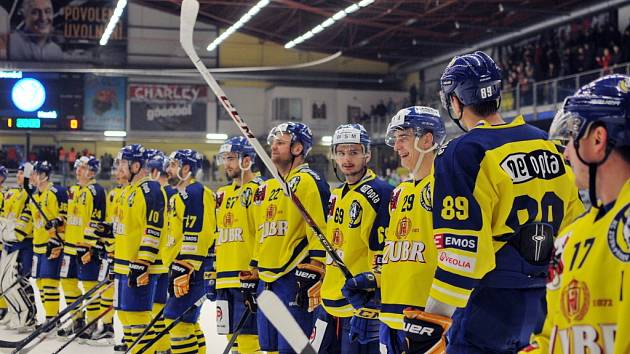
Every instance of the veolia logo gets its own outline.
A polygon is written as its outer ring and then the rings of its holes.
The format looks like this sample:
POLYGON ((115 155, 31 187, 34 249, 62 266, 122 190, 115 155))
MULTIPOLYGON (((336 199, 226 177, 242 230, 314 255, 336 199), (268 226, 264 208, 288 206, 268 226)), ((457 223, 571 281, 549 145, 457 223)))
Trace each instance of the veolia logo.
POLYGON ((12 90, 12 101, 17 108, 25 112, 32 112, 37 110, 42 107, 46 99, 46 91, 41 82, 33 78, 23 78, 16 82, 12 90))

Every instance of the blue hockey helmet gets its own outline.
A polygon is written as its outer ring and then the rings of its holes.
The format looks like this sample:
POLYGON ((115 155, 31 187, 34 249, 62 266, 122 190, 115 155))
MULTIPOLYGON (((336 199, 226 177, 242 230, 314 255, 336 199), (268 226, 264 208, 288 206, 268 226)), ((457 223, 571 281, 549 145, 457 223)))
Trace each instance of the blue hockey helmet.
POLYGON ((44 174, 49 177, 52 171, 52 166, 49 162, 44 160, 45 161, 37 161, 33 166, 33 171, 39 174, 44 174))
POLYGON ((447 111, 450 106, 450 97, 454 95, 466 106, 499 99, 501 95, 501 87, 502 71, 490 56, 481 51, 477 51, 473 53, 454 57, 444 71, 440 79, 442 104, 447 111))
POLYGON ((424 106, 414 106, 402 109, 392 118, 388 126, 385 141, 387 145, 393 147, 395 142, 395 131, 404 130, 409 128, 413 129, 416 136, 421 136, 429 132, 433 134, 434 143, 438 146, 442 145, 446 137, 446 130, 443 122, 439 114, 439 111, 433 108, 424 106))
POLYGON ((6 167, 2 165, 0 165, 0 178, 6 179, 8 175, 8 171, 6 167))
POLYGON ((203 156, 199 153, 194 150, 190 149, 181 149, 175 151, 170 154, 169 159, 171 161, 177 161, 180 166, 188 165, 193 176, 202 166, 203 160, 203 156))
POLYGON ((337 144, 360 144, 364 146, 365 152, 369 152, 371 141, 367 131, 361 124, 355 124, 344 124, 339 126, 335 131, 332 138, 332 143, 331 148, 334 153, 337 144))
POLYGON ((75 169, 79 167, 81 165, 86 165, 91 172, 98 173, 100 170, 100 161, 93 156, 82 156, 76 160, 74 166, 75 169))
POLYGON ((557 114, 552 123, 550 130, 550 137, 558 139, 567 140, 572 137, 576 143, 587 134, 588 129, 595 123, 599 123, 605 126, 608 136, 608 141, 611 147, 617 147, 630 146, 630 76, 617 74, 613 74, 598 79, 582 87, 573 95, 566 98, 563 107, 563 114, 557 114))
POLYGON ((233 152, 238 154, 240 158, 248 156, 254 161, 256 157, 256 153, 253 147, 245 137, 241 136, 234 136, 225 141, 225 143, 220 147, 219 152, 218 158, 220 163, 222 163, 223 156, 227 153, 233 152))
POLYGON ((287 133, 291 133, 291 143, 298 142, 302 144, 303 148, 302 156, 306 157, 312 148, 313 144, 313 135, 310 128, 306 125, 302 123, 296 122, 285 122, 287 123, 282 123, 271 129, 266 142, 270 145, 277 134, 287 133))
POLYGON ((157 149, 145 149, 145 155, 146 167, 150 172, 154 169, 158 170, 160 173, 164 173, 166 171, 166 167, 168 162, 167 158, 163 152, 157 149))
POLYGON ((129 162, 129 163, 138 162, 143 166, 145 162, 145 148, 140 144, 131 144, 122 148, 119 152, 117 158, 119 160, 125 160, 129 162))

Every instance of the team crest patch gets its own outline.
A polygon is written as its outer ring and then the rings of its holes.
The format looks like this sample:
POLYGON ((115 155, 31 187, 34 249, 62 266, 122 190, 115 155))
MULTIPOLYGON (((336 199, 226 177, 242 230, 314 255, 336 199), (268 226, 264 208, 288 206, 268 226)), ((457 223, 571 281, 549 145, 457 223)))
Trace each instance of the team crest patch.
POLYGON ((398 223, 396 227, 396 237, 399 239, 405 238, 409 233, 411 229, 412 223, 411 219, 407 217, 403 217, 398 223))
POLYGON ((562 289, 561 298, 561 311, 568 321, 580 321, 586 314, 588 312, 590 299, 590 293, 586 283, 573 279, 562 289))
POLYGON ((431 184, 427 184, 422 190, 420 194, 420 203, 422 207, 426 210, 430 212, 432 211, 431 188, 431 184))
POLYGON ((248 187, 241 193, 240 198, 240 202, 243 207, 249 207, 251 203, 252 191, 252 189, 248 187))
POLYGON ((259 205, 261 205, 265 198, 266 192, 266 185, 261 185, 256 191, 254 195, 254 204, 259 205))
POLYGON ((300 176, 295 176, 289 181, 288 186, 290 190, 291 190, 294 194, 297 189, 297 187, 301 180, 300 176))
POLYGON ((225 195, 226 194, 222 191, 216 193, 216 202, 217 208, 221 206, 225 195))
POLYGON ((224 216, 223 219, 223 223, 225 227, 231 227, 234 221, 234 217, 232 213, 231 212, 227 212, 224 216))
POLYGON ((392 212, 396 209, 401 190, 400 188, 396 188, 392 193, 389 204, 390 212, 392 212))
POLYGON ((337 228, 333 231, 332 238, 332 243, 338 248, 342 246, 344 241, 344 238, 342 233, 340 229, 338 228, 337 228))
POLYGON ((623 262, 630 262, 630 205, 627 205, 615 216, 609 227, 607 237, 608 245, 614 256, 623 262))
POLYGON ((332 217, 334 212, 335 207, 337 198, 337 196, 333 194, 333 195, 330 196, 328 203, 328 217, 332 217))
POLYGON ((277 206, 274 204, 272 204, 268 206, 266 210, 266 220, 271 220, 275 217, 277 210, 277 206))
POLYGON ((363 209, 359 202, 355 200, 351 204, 349 211, 349 228, 356 228, 356 227, 360 226, 362 219, 362 213, 363 209))

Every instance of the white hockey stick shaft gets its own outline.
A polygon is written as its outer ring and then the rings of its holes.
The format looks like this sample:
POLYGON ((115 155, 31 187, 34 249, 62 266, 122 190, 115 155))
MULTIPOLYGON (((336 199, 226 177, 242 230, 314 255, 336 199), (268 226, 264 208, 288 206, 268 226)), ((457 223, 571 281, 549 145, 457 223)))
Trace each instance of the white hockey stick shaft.
POLYGON ((219 99, 242 133, 248 140, 255 150, 257 155, 276 180, 280 182, 286 194, 290 197, 309 226, 312 228, 328 254, 342 272, 346 278, 351 278, 352 275, 343 261, 336 252, 317 225, 315 221, 306 210, 299 199, 291 191, 266 152, 249 127, 239 115, 235 108, 231 103, 224 92, 210 73, 207 68, 198 55, 194 47, 193 39, 194 27, 199 9, 199 4, 197 0, 184 0, 181 7, 180 24, 180 42, 184 50, 213 92, 219 99))
POLYGON ((263 290, 256 300, 259 308, 263 312, 265 316, 287 341, 293 350, 299 354, 316 354, 315 350, 293 316, 292 316, 287 308, 278 297, 278 296, 271 291, 267 290, 263 290))

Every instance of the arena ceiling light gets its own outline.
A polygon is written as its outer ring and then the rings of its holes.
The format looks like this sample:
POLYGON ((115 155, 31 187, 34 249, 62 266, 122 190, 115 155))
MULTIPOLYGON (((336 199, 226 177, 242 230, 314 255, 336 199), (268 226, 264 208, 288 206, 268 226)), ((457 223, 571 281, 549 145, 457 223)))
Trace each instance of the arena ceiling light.
POLYGON ((110 37, 114 30, 127 4, 127 0, 118 0, 116 7, 112 16, 99 42, 100 46, 105 46, 108 42, 110 37))
POLYGON ((219 133, 207 133, 206 135, 206 139, 211 140, 223 140, 221 141, 228 139, 228 135, 227 134, 219 133))
POLYGON ((349 6, 344 9, 339 11, 321 23, 302 35, 286 43, 284 46, 286 49, 290 49, 303 42, 313 37, 331 26, 336 22, 342 19, 348 15, 355 12, 360 9, 368 6, 372 4, 376 0, 363 0, 349 6))
POLYGON ((263 8, 267 6, 270 2, 270 0, 261 0, 246 13, 235 23, 220 35, 216 38, 208 45, 207 50, 210 52, 216 49, 222 42, 239 29, 261 10, 263 8))

